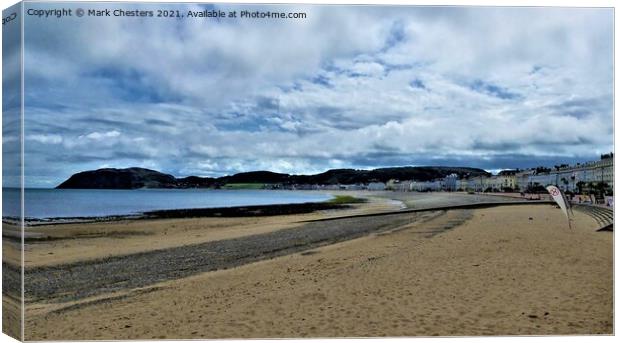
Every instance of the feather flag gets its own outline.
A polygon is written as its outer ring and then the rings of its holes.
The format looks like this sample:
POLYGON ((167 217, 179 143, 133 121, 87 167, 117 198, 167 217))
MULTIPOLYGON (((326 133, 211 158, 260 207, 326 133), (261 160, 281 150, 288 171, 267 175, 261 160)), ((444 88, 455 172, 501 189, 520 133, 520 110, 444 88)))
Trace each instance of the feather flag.
POLYGON ((572 214, 572 208, 570 207, 570 203, 563 192, 559 188, 551 185, 546 187, 546 188, 553 199, 560 207, 565 214, 568 220, 569 228, 571 227, 569 212, 570 209, 570 214, 572 214))

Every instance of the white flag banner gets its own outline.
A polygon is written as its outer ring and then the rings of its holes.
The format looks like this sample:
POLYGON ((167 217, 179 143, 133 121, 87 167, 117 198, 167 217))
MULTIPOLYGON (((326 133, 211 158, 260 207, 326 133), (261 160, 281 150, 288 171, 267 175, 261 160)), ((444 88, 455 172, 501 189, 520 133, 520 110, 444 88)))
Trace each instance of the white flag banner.
POLYGON ((558 204, 569 220, 570 222, 569 213, 569 208, 570 204, 568 203, 566 198, 562 192, 558 187, 554 186, 547 186, 546 188, 552 197, 554 201, 558 204))

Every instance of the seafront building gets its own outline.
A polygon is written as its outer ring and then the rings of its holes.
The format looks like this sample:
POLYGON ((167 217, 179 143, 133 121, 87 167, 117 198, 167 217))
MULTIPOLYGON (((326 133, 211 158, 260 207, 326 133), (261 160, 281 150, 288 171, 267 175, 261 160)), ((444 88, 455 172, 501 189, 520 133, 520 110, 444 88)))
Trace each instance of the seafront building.
POLYGON ((444 178, 444 189, 447 191, 456 191, 457 189, 457 185, 458 175, 453 173, 449 175, 444 178))
POLYGON ((375 191, 382 191, 386 189, 386 184, 382 182, 370 182, 367 187, 368 190, 375 191))
POLYGON ((394 179, 390 179, 385 185, 385 189, 387 190, 398 191, 408 191, 410 190, 410 186, 413 181, 402 181, 394 179))
POLYGON ((601 160, 577 164, 572 166, 567 165, 557 166, 552 169, 543 167, 521 170, 502 170, 496 175, 459 178, 455 173, 440 179, 425 181, 404 181, 390 180, 387 184, 386 189, 396 191, 416 191, 420 192, 431 191, 463 191, 486 192, 512 192, 539 191, 550 185, 555 185, 565 191, 579 193, 586 191, 591 192, 597 188, 609 194, 613 188, 613 153, 601 155, 601 160))
POLYGON ((437 180, 427 181, 413 181, 411 182, 409 190, 412 191, 424 192, 433 191, 440 191, 445 189, 444 186, 445 182, 442 178, 437 180))
POLYGON ((521 170, 503 170, 495 175, 483 175, 472 177, 460 177, 454 173, 438 179, 425 181, 392 179, 385 182, 375 181, 367 183, 347 184, 308 184, 278 185, 276 189, 317 190, 358 190, 381 191, 387 190, 401 192, 418 191, 416 192, 449 191, 486 192, 546 192, 545 187, 549 185, 556 185, 565 192, 597 194, 613 194, 613 153, 601 155, 601 160, 577 164, 572 166, 566 165, 554 166, 554 168, 540 167, 521 170))
POLYGON ((573 166, 564 165, 551 169, 539 171, 532 169, 516 172, 516 184, 521 191, 542 186, 555 185, 564 191, 575 192, 581 192, 584 188, 588 189, 598 187, 608 189, 613 189, 613 153, 601 156, 601 160, 583 163, 579 163, 573 166))

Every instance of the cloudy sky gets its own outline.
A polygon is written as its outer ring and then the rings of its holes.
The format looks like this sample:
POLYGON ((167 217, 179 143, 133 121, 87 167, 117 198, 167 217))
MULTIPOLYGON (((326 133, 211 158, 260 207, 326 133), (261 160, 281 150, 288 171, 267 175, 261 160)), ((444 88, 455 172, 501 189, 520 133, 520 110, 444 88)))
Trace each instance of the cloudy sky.
MULTIPOLYGON (((587 161, 613 150, 613 53, 612 49, 613 15, 612 9, 550 8, 271 6, 236 5, 220 9, 306 12, 307 19, 204 19, 70 18, 61 20, 27 17, 25 27, 25 112, 26 186, 53 187, 75 172, 104 167, 148 167, 178 176, 217 176, 258 169, 292 173, 316 173, 332 168, 368 168, 411 165, 444 165, 480 167, 489 170, 587 161)), ((155 9, 163 5, 110 5, 106 8, 155 9)), ((183 13, 202 7, 170 4, 183 13)), ((50 8, 40 4, 28 4, 33 8, 50 8)))

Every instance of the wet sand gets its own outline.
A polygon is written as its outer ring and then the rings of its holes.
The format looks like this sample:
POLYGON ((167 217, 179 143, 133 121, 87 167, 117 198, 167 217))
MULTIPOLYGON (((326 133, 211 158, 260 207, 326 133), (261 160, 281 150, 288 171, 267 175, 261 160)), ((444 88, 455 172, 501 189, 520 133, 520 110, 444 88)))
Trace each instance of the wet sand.
MULTIPOLYGON (((521 205, 472 210, 455 210, 401 227, 378 232, 359 238, 240 266, 157 283, 138 288, 57 303, 33 302, 27 304, 26 339, 244 338, 277 337, 314 337, 496 335, 591 334, 611 334, 613 329, 613 232, 596 232, 596 222, 585 214, 575 213, 574 230, 569 231, 561 211, 551 205, 521 205)), ((253 230, 243 232, 240 224, 237 238, 253 230)), ((212 233, 228 230, 212 228, 212 233)))

